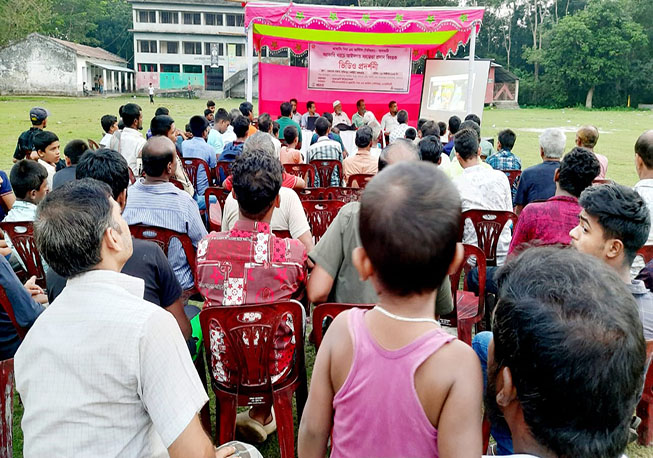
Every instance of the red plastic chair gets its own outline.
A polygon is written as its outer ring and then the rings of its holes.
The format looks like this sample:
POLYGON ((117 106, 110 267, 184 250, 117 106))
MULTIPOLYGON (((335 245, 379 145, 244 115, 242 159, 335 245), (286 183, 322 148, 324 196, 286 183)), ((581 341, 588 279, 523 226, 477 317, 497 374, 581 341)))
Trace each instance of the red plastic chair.
POLYGON ((510 188, 512 189, 517 187, 519 183, 519 182, 522 172, 521 170, 499 170, 504 173, 505 173, 509 180, 510 188))
MULTIPOLYGON (((10 301, 8 297, 4 288, 0 285, 0 306, 7 314, 17 333, 21 340, 24 339, 28 331, 28 328, 25 328, 19 325, 15 317, 13 306, 10 301)), ((0 458, 2 455, 0 452, 0 458)))
POLYGON ((333 319, 342 312, 354 308, 362 308, 369 309, 373 308, 375 304, 362 304, 340 303, 323 303, 314 308, 312 316, 312 322, 314 343, 317 351, 322 341, 324 333, 327 331, 328 327, 324 321, 328 318, 333 319))
POLYGON ((592 185, 593 186, 601 185, 606 184, 610 184, 614 183, 614 181, 609 179, 605 179, 597 178, 593 180, 592 185))
POLYGON ((347 187, 359 188, 364 189, 367 184, 375 175, 373 174, 354 174, 350 175, 347 181, 347 187))
POLYGON ((276 237, 281 238, 292 238, 290 231, 286 230, 274 230, 273 233, 276 237))
POLYGON ((457 271, 450 275, 450 280, 451 284, 454 309, 451 314, 441 317, 440 321, 443 325, 457 326, 458 339, 466 343, 471 346, 472 336, 472 327, 484 319, 484 314, 486 271, 487 266, 485 256, 482 250, 475 246, 464 243, 464 259, 457 271), (473 256, 476 260, 476 267, 478 268, 479 288, 478 295, 468 290, 467 287, 466 274, 474 267, 467 262, 473 256), (463 290, 458 290, 461 273, 464 277, 463 290))
POLYGON ((14 358, 6 360, 0 361, 0 388, 3 394, 0 403, 0 414, 2 418, 2 430, 0 434, 0 457, 12 457, 13 453, 13 412, 14 390, 14 358))
POLYGON ((46 289, 46 284, 45 273, 41 257, 35 244, 33 230, 33 222, 0 222, 0 229, 6 233, 27 270, 29 277, 36 276, 36 282, 41 288, 46 289))
POLYGON ((484 251, 487 266, 496 266, 496 252, 499 238, 502 231, 508 222, 512 223, 513 230, 519 218, 513 212, 507 211, 483 210, 469 210, 462 213, 461 240, 464 229, 464 225, 467 219, 471 220, 476 232, 478 247, 484 251))
POLYGON ((220 187, 222 186, 222 182, 229 176, 231 175, 231 167, 233 163, 232 161, 222 161, 218 160, 215 170, 215 183, 220 187), (224 176, 224 179, 221 177, 224 176))
POLYGON ((284 164, 284 168, 287 173, 293 175, 297 176, 301 178, 306 182, 306 186, 314 186, 316 181, 316 171, 315 167, 311 164, 284 164))
POLYGON ((345 203, 359 201, 362 195, 363 188, 349 187, 328 187, 325 192, 325 198, 328 200, 339 200, 345 203))
POLYGON ((653 245, 646 245, 639 249, 637 253, 637 254, 641 256, 644 260, 644 263, 647 264, 653 259, 653 245))
POLYGON ((222 212, 223 212, 226 200, 230 192, 224 188, 220 187, 208 187, 205 192, 204 197, 208 216, 209 226, 209 231, 221 231, 222 212), (210 196, 215 196, 217 200, 217 204, 210 204, 210 196), (219 204, 219 209, 215 207, 219 204), (219 210, 217 212, 212 210, 219 210))
POLYGON ((169 180, 174 186, 180 190, 184 190, 183 184, 180 181, 175 178, 170 178, 169 180))
POLYGON ((637 430, 638 434, 638 444, 648 446, 653 444, 653 369, 650 364, 653 357, 653 340, 646 340, 647 371, 642 396, 636 408, 636 415, 642 420, 637 430))
POLYGON ((295 190, 299 197, 301 201, 316 200, 321 200, 325 199, 325 192, 327 188, 305 188, 301 190, 295 190))
POLYGON ((344 202, 335 200, 312 200, 308 201, 301 201, 308 220, 315 243, 317 243, 324 234, 331 223, 336 216, 341 207, 345 205, 344 202))
POLYGON ((131 168, 128 168, 129 178, 130 184, 134 184, 136 180, 136 179, 133 172, 131 168))
POLYGON ((155 242, 160 246, 166 256, 168 256, 168 251, 170 243, 173 239, 177 239, 181 244, 185 254, 194 279, 194 287, 183 293, 188 296, 199 293, 198 282, 196 271, 196 251, 188 234, 178 232, 168 229, 140 224, 135 225, 130 225, 130 232, 134 238, 155 242))
POLYGON ((211 185, 212 178, 212 174, 208 164, 204 160, 196 158, 182 158, 181 160, 185 171, 189 179, 193 185, 196 190, 197 186, 198 172, 200 167, 203 167, 207 178, 209 181, 209 185, 211 185))
POLYGON ((339 177, 338 185, 342 185, 343 177, 342 166, 341 161, 337 160, 326 160, 316 159, 309 162, 316 168, 317 174, 319 181, 320 186, 325 187, 331 186, 331 179, 334 169, 336 170, 339 177))
POLYGON ((93 150, 97 150, 100 149, 100 145, 96 142, 93 140, 89 138, 88 141, 89 149, 93 150))
POLYGON ((215 442, 221 444, 234 439, 237 407, 272 403, 275 413, 282 458, 294 458, 294 440, 295 442, 292 406, 292 393, 296 393, 298 420, 301 416, 307 397, 307 382, 304 358, 304 313, 301 305, 294 301, 261 305, 221 306, 206 307, 200 314, 200 320, 206 352, 210 370, 213 390, 216 396, 216 429, 215 442), (270 373, 270 363, 274 353, 275 334, 281 325, 291 328, 295 345, 294 357, 287 369, 277 376, 270 373))

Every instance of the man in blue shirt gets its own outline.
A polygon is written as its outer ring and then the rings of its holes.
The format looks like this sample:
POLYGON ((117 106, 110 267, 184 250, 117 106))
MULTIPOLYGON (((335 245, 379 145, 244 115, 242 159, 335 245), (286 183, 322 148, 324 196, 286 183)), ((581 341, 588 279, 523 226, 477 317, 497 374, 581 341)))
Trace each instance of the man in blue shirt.
POLYGON ((211 176, 207 176, 205 169, 201 167, 198 168, 195 186, 196 193, 195 198, 201 211, 205 209, 205 203, 204 194, 206 190, 210 185, 211 177, 217 164, 217 160, 214 149, 206 141, 210 128, 208 122, 205 117, 197 115, 192 117, 189 123, 194 138, 182 142, 182 154, 185 159, 193 158, 205 160, 211 170, 211 176))

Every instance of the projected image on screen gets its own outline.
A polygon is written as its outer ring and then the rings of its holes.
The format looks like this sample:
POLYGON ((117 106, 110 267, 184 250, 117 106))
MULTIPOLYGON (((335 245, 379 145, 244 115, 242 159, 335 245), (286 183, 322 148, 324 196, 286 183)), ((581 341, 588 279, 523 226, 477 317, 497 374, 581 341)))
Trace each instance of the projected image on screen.
POLYGON ((468 75, 453 75, 449 76, 434 76, 430 78, 427 104, 428 110, 441 111, 465 111, 465 106, 468 83, 468 75))

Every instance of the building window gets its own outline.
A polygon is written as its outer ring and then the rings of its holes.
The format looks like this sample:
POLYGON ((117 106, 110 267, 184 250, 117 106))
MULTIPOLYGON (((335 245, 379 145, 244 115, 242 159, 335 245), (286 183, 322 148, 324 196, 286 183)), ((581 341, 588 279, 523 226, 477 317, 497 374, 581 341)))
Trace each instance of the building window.
POLYGON ((243 27, 244 25, 244 15, 240 14, 233 15, 231 14, 227 14, 226 17, 227 22, 227 26, 232 26, 243 27))
POLYGON ((178 54, 179 52, 179 42, 174 41, 161 41, 160 44, 160 50, 161 54, 178 54))
POLYGON ((202 72, 202 66, 200 65, 183 65, 183 72, 186 73, 194 73, 201 74, 202 72))
POLYGON ((245 53, 245 45, 243 44, 236 44, 236 56, 242 57, 245 53))
POLYGON ((183 13, 184 19, 184 24, 196 25, 200 25, 201 23, 201 13, 183 13))
POLYGON ((156 23, 156 13, 155 11, 143 10, 139 10, 138 13, 138 22, 143 23, 156 23))
POLYGON ((183 53, 186 54, 202 54, 202 46, 201 42, 183 42, 183 53))
POLYGON ((138 40, 138 51, 142 53, 156 53, 157 51, 157 42, 154 40, 138 40))
MULTIPOLYGON (((218 47, 218 55, 220 56, 224 55, 224 47, 223 43, 217 43, 218 47)), ((211 53, 211 47, 212 43, 205 43, 205 55, 210 55, 211 53)))
POLYGON ((138 71, 141 72, 157 72, 157 64, 142 63, 138 63, 138 71))
POLYGON ((179 73, 180 71, 180 65, 176 64, 161 64, 161 72, 172 73, 179 73))
POLYGON ((209 13, 205 13, 205 25, 220 26, 224 25, 223 24, 223 14, 209 13))
POLYGON ((178 12, 166 11, 160 11, 160 22, 163 24, 178 24, 179 22, 179 14, 178 12))

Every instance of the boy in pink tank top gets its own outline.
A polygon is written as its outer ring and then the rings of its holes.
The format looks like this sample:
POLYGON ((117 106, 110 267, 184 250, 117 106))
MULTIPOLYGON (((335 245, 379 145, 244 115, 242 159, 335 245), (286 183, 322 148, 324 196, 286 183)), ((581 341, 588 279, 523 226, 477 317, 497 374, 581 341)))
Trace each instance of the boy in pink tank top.
POLYGON ((301 422, 299 436, 299 458, 325 457, 330 434, 332 438, 331 457, 479 457, 482 449, 481 428, 482 378, 478 360, 471 348, 444 332, 434 318, 435 291, 446 275, 457 267, 462 258, 462 246, 457 241, 461 215, 460 198, 451 181, 432 164, 421 162, 403 162, 387 168, 368 184, 362 199, 359 224, 362 245, 353 252, 353 260, 362 280, 371 280, 379 296, 378 306, 368 311, 356 309, 340 314, 331 324, 317 355, 307 404, 301 422))

